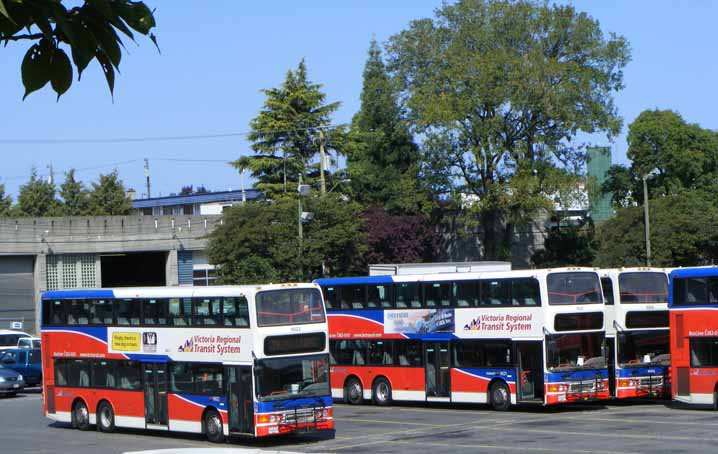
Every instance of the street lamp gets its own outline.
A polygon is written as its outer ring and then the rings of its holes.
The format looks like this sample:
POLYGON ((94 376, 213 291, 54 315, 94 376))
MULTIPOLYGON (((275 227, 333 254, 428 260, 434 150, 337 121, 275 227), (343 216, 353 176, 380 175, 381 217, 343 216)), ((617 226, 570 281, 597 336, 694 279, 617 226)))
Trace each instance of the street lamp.
POLYGON ((651 256, 650 233, 649 205, 649 198, 648 193, 647 182, 648 178, 654 175, 654 170, 651 171, 642 175, 643 190, 644 196, 644 218, 645 234, 646 256, 646 266, 651 267, 651 256))
POLYGON ((330 193, 340 185, 345 184, 349 184, 351 183, 351 179, 347 178, 343 179, 342 179, 335 183, 329 191, 326 192, 329 193, 330 193))
POLYGON ((302 198, 310 196, 311 190, 311 186, 309 185, 300 183, 297 187, 298 199, 298 252, 300 276, 303 276, 302 255, 303 229, 303 224, 310 222, 313 218, 313 213, 309 212, 304 212, 302 208, 302 198))

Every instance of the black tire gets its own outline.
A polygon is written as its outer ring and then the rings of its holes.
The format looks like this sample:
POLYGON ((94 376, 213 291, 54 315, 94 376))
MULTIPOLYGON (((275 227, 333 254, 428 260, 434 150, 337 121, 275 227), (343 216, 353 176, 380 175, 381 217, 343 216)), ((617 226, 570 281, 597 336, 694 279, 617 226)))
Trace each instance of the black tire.
POLYGON ((7 397, 16 397, 17 395, 17 393, 15 392, 11 392, 6 394, 7 397))
POLYGON ((97 427, 98 431, 106 433, 110 433, 114 432, 115 428, 114 412, 112 408, 109 403, 102 401, 98 407, 97 412, 97 427))
POLYGON ((214 410, 209 410, 205 413, 204 422, 205 434, 208 440, 213 443, 220 443, 224 442, 225 436, 224 436, 222 420, 218 412, 214 410))
POLYGON ((502 381, 496 381, 491 386, 489 392, 489 401, 493 409, 497 411, 508 411, 511 407, 511 398, 508 386, 502 381))
POLYGON ((355 405, 361 404, 363 401, 363 388, 361 384, 358 379, 351 377, 353 378, 348 379, 345 385, 344 396, 347 403, 355 405))
POLYGON ((85 403, 81 401, 77 401, 73 406, 72 414, 71 419, 73 427, 84 431, 90 429, 89 415, 89 411, 85 403))
POLYGON ((392 402, 392 391, 391 386, 387 379, 383 377, 379 377, 381 378, 376 379, 373 385, 372 392, 372 397, 375 404, 381 406, 389 406, 392 402))
POLYGON ((718 411, 718 389, 714 389, 713 394, 713 402, 712 407, 713 411, 718 411))

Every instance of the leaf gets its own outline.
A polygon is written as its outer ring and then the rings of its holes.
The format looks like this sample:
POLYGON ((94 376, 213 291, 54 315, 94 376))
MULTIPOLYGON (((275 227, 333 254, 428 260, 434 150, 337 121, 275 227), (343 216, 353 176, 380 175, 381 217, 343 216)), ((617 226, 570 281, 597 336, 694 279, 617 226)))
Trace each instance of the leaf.
POLYGON ((62 49, 57 49, 52 59, 51 74, 51 84, 53 89, 57 94, 57 100, 69 89, 72 83, 73 73, 72 65, 68 56, 62 49))
POLYGON ((103 22, 102 24, 93 24, 92 29, 94 35, 100 48, 105 52, 114 66, 118 69, 121 59, 121 50, 118 43, 119 38, 113 30, 112 30, 107 22, 103 22))
POLYGON ((114 96, 114 88, 115 78, 114 69, 112 63, 107 55, 102 51, 96 53, 96 58, 100 64, 106 79, 111 95, 114 96))
POLYGON ((7 18, 8 20, 12 21, 12 19, 9 14, 4 4, 4 0, 0 0, 0 14, 1 14, 7 18))
POLYGON ((21 72, 22 80, 25 90, 23 100, 31 93, 44 87, 50 81, 52 54, 55 49, 48 40, 43 39, 38 43, 30 47, 24 57, 21 66, 21 72))
POLYGON ((72 58, 78 70, 78 80, 80 80, 82 73, 94 56, 97 46, 97 42, 93 33, 82 23, 76 20, 72 20, 69 25, 73 35, 72 50, 72 58))
POLYGON ((99 12, 102 16, 111 21, 115 16, 113 11, 108 0, 86 0, 92 7, 94 9, 99 12))
POLYGON ((128 2, 126 3, 115 3, 116 8, 119 12, 119 16, 133 29, 146 36, 156 24, 152 11, 142 2, 128 2))
POLYGON ((157 42, 156 36, 152 33, 150 33, 149 36, 150 40, 153 42, 157 49, 160 54, 161 54, 161 50, 157 42))

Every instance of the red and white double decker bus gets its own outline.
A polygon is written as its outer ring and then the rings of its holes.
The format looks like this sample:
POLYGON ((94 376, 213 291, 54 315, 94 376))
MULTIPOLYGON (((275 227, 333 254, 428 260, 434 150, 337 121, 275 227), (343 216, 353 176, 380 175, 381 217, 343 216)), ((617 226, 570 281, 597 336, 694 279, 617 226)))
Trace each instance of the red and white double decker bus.
POLYGON ((567 402, 609 398, 607 365, 605 358, 604 311, 599 277, 595 269, 564 268, 549 270, 328 278, 317 280, 323 290, 329 318, 332 395, 354 404, 372 399, 377 405, 387 405, 394 400, 489 403, 495 410, 505 410, 518 403, 531 402, 549 405, 567 402))
POLYGON ((667 269, 639 267, 635 268, 607 269, 600 271, 606 309, 606 333, 609 349, 609 371, 612 396, 619 399, 624 398, 651 397, 666 398, 670 397, 669 367, 670 363, 669 337, 668 294, 668 278, 667 269))
POLYGON ((718 267, 674 269, 670 274, 670 296, 669 300, 672 391, 673 399, 686 403, 712 405, 714 409, 718 409, 718 267))
POLYGON ((231 434, 259 437, 298 431, 333 429, 332 405, 329 384, 329 366, 326 317, 320 290, 315 284, 285 284, 260 286, 169 287, 50 291, 41 295, 44 415, 52 419, 69 423, 83 431, 95 423, 100 431, 111 432, 117 427, 203 433, 213 442, 219 442, 231 434))

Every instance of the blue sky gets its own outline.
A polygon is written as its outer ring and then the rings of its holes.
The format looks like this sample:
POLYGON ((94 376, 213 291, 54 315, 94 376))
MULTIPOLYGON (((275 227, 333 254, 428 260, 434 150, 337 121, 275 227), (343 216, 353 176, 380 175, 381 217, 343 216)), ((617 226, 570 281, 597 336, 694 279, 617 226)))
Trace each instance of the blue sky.
MULTIPOLYGON (((259 90, 280 84, 287 70, 295 67, 301 58, 306 58, 310 79, 323 84, 329 100, 343 102, 334 123, 347 123, 358 108, 362 71, 369 42, 373 35, 381 42, 404 28, 413 19, 430 16, 440 2, 423 0, 371 0, 347 2, 316 0, 300 2, 282 1, 242 2, 234 0, 145 0, 156 9, 157 34, 162 52, 160 56, 148 40, 139 40, 140 46, 129 43, 116 84, 114 104, 96 62, 57 104, 49 86, 24 100, 19 67, 28 43, 12 44, 0 51, 0 74, 4 83, 0 95, 4 115, 0 124, 0 139, 89 139, 206 134, 247 131, 249 121, 258 113, 264 98, 259 90)), ((603 30, 623 35, 631 42, 633 60, 625 70, 625 89, 614 97, 626 126, 646 108, 670 108, 678 111, 689 121, 718 130, 718 117, 712 113, 718 97, 714 81, 718 63, 716 57, 718 2, 575 0, 572 4, 599 20, 603 30)), ((126 185, 144 192, 143 158, 150 159, 153 196, 177 192, 184 184, 203 185, 212 190, 239 189, 239 173, 224 163, 250 151, 249 145, 240 137, 199 141, 104 144, 0 144, 0 181, 13 196, 27 179, 33 166, 44 176, 51 163, 60 182, 63 171, 72 167, 84 170, 77 175, 88 183, 116 166, 126 185), (179 162, 166 159, 201 159, 219 162, 179 162)), ((625 132, 612 143, 614 162, 625 162, 625 132)), ((610 144, 598 137, 596 144, 610 144)))

